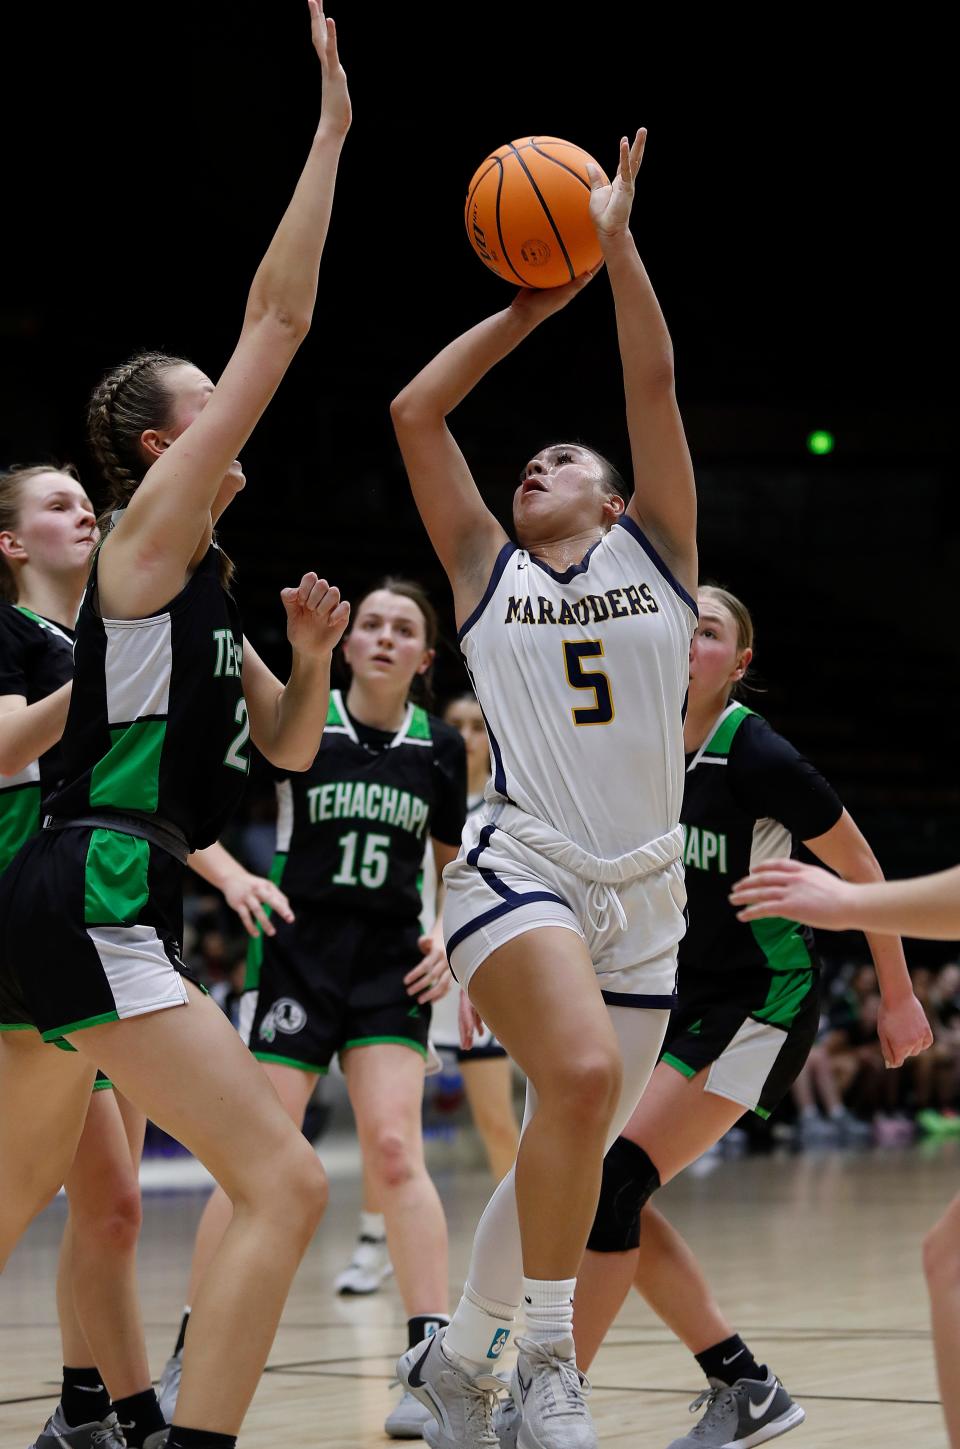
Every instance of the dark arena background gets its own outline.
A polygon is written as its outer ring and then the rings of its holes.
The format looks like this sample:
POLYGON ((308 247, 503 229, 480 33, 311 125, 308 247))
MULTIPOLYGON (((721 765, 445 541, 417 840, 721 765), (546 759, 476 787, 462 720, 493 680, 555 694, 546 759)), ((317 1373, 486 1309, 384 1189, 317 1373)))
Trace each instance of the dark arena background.
MULTIPOLYGON (((390 7, 346 2, 334 6, 356 117, 343 157, 313 330, 244 455, 248 486, 223 523, 222 538, 239 565, 237 589, 250 637, 276 668, 286 668, 279 588, 314 567, 354 597, 388 570, 427 582, 445 623, 434 688, 440 700, 463 685, 447 587, 413 508, 388 419, 390 397, 448 338, 509 300, 510 289, 484 269, 468 247, 461 214, 467 180, 486 153, 511 138, 537 132, 575 140, 610 169, 620 134, 650 128, 632 226, 674 336, 678 391, 699 481, 702 576, 726 583, 750 604, 756 621, 758 694, 751 700, 828 774, 893 876, 934 869, 956 861, 960 814, 955 742, 957 503, 945 224, 949 141, 935 35, 899 28, 845 36, 813 12, 786 21, 649 28, 637 7, 600 3, 576 14, 528 7, 390 7)), ((319 110, 319 76, 301 0, 200 0, 192 7, 28 11, 29 33, 7 47, 3 196, 6 260, 0 310, 0 463, 73 459, 95 499, 99 486, 83 440, 83 403, 100 372, 144 344, 186 354, 216 378, 238 332, 247 286, 299 172, 319 110)), ((455 417, 454 427, 489 501, 506 520, 516 476, 528 455, 556 436, 579 436, 629 468, 611 295, 603 277, 489 377, 455 417)))

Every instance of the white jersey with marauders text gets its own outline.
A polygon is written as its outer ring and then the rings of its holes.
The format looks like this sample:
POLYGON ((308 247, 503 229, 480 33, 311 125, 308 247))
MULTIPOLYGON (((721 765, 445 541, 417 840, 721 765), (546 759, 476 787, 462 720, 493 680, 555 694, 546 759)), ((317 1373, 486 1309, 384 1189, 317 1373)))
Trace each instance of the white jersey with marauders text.
POLYGON ((498 556, 484 596, 460 630, 459 641, 487 726, 495 766, 487 801, 508 800, 596 856, 612 859, 672 831, 678 825, 684 784, 683 713, 688 683, 689 650, 697 607, 635 523, 625 516, 575 564, 560 574, 514 543, 506 543, 498 556))

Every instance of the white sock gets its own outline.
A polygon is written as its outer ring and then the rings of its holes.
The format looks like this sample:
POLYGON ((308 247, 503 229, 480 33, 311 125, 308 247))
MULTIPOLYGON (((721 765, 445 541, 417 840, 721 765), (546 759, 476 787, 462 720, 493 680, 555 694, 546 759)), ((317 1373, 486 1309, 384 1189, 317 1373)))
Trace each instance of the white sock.
POLYGON ((551 1342, 568 1337, 572 1340, 573 1326, 573 1301, 577 1278, 565 1280, 535 1280, 523 1277, 523 1291, 527 1330, 527 1336, 539 1343, 551 1342))
POLYGON ((379 1241, 384 1241, 386 1236, 384 1218, 382 1214, 360 1211, 360 1236, 369 1238, 379 1241))
POLYGON ((443 1348, 455 1362, 461 1360, 468 1369, 494 1371, 512 1332, 517 1309, 515 1305, 504 1305, 482 1297, 466 1283, 462 1297, 445 1333, 443 1348))

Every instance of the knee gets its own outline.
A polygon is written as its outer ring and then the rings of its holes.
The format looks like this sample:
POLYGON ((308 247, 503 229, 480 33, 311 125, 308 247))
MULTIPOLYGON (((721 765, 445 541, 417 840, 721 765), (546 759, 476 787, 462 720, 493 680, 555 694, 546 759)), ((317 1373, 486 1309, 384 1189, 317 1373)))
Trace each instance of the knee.
POLYGON ((402 1132, 394 1127, 385 1125, 374 1132, 370 1146, 371 1159, 370 1166, 379 1183, 387 1189, 402 1187, 416 1174, 416 1156, 410 1143, 402 1132))
POLYGON ((75 1233, 80 1233, 113 1255, 129 1255, 135 1251, 142 1223, 142 1203, 137 1183, 133 1182, 114 1193, 110 1201, 97 1213, 85 1212, 78 1218, 73 1211, 75 1233))
POLYGON ((275 1212, 279 1204, 285 1228, 303 1242, 308 1242, 316 1230, 326 1209, 329 1197, 328 1180, 322 1164, 311 1146, 302 1135, 298 1134, 266 1176, 266 1194, 270 1204, 270 1211, 275 1212))
POLYGON ((620 1136, 604 1157, 600 1196, 594 1222, 587 1244, 591 1250, 605 1253, 624 1252, 639 1247, 642 1209, 661 1183, 658 1170, 644 1149, 626 1138, 620 1136))
POLYGON ((559 1106, 570 1123, 588 1130, 593 1127, 606 1127, 616 1107, 622 1084, 622 1065, 618 1051, 595 1049, 585 1053, 578 1059, 568 1063, 549 1081, 542 1087, 536 1084, 541 1100, 545 1105, 551 1099, 559 1106))

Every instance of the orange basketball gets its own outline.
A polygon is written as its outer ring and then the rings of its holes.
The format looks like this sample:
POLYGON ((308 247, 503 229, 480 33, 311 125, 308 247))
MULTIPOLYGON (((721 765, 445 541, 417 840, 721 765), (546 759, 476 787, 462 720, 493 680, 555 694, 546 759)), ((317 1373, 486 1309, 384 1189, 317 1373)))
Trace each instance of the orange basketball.
POLYGON ((594 159, 579 147, 557 138, 531 136, 516 140, 491 153, 472 176, 465 205, 465 224, 471 245, 484 264, 502 278, 522 287, 547 288, 565 284, 595 267, 601 260, 600 246, 589 214, 590 183, 586 167, 594 159))

